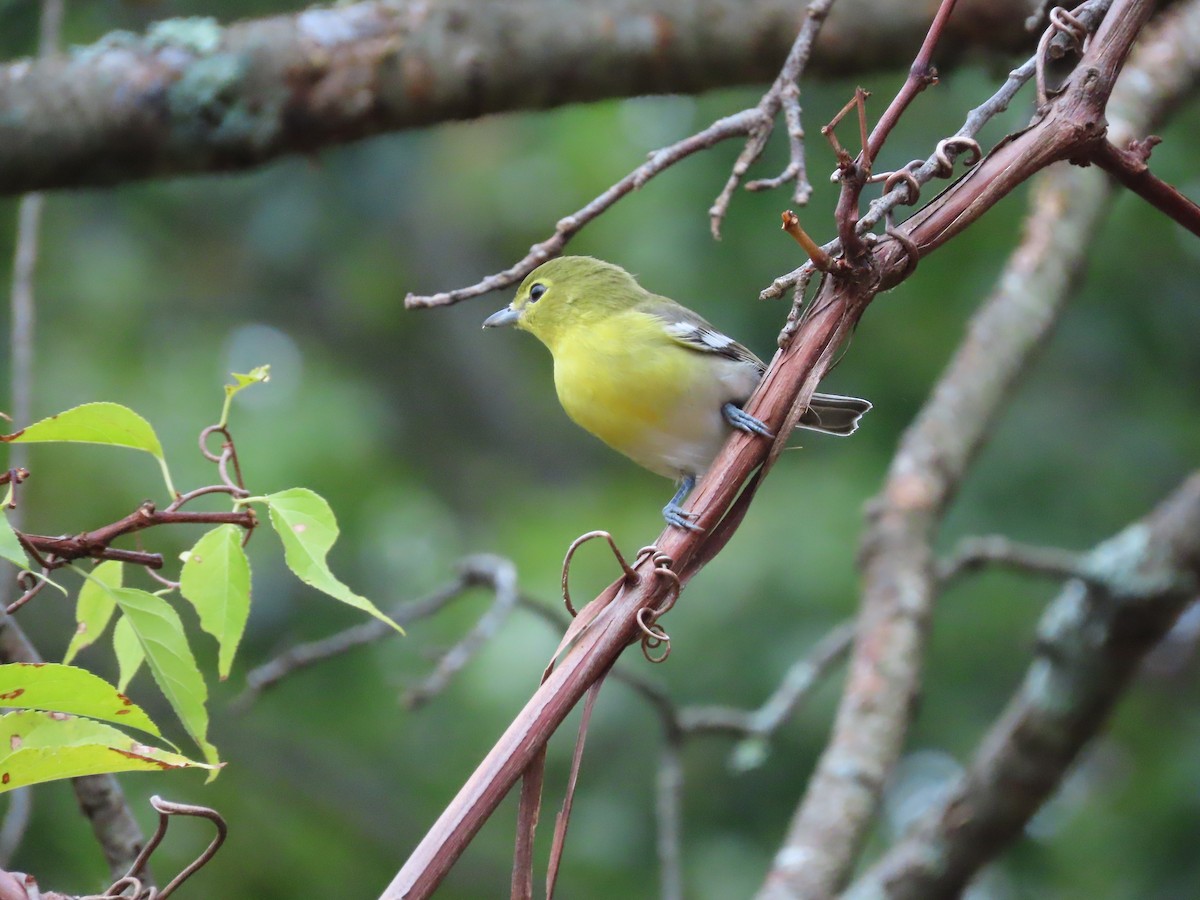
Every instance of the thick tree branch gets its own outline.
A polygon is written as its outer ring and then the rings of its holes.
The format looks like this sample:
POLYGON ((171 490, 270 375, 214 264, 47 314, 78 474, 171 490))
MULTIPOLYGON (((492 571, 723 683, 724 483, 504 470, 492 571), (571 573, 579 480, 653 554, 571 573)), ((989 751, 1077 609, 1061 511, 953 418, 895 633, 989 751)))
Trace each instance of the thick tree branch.
POLYGON ((1200 474, 1195 474, 1152 514, 1096 547, 1084 560, 1090 581, 1071 580, 1044 614, 1038 630, 1039 651, 1010 706, 984 740, 971 766, 948 796, 846 894, 853 898, 909 898, 915 900, 958 897, 977 870, 1020 834, 1027 822, 1055 789, 1084 745, 1101 729, 1144 657, 1170 629, 1180 613, 1200 595, 1200 474))
MULTIPOLYGON (((306 153, 374 134, 493 113, 652 93, 694 93, 713 88, 770 81, 776 74, 804 15, 804 5, 790 0, 600 0, 583 5, 545 0, 484 4, 462 1, 375 0, 230 25, 199 19, 161 22, 142 36, 120 33, 51 60, 13 62, 0 69, 0 193, 116 183, 144 177, 249 168, 291 153, 306 153)), ((882 67, 909 59, 926 28, 924 8, 903 0, 843 0, 835 6, 812 68, 832 73, 882 67)), ((1030 43, 1021 25, 1027 0, 975 0, 963 3, 948 44, 956 54, 980 47, 1005 50, 1030 43)))

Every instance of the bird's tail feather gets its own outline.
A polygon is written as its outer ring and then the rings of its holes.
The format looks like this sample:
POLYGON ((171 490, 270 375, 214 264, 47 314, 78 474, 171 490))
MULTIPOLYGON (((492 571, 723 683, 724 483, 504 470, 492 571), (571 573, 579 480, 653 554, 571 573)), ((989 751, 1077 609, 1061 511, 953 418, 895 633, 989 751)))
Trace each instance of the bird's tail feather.
POLYGON ((873 407, 868 400, 831 394, 814 393, 809 406, 798 423, 799 427, 839 436, 848 436, 857 430, 861 416, 873 407))

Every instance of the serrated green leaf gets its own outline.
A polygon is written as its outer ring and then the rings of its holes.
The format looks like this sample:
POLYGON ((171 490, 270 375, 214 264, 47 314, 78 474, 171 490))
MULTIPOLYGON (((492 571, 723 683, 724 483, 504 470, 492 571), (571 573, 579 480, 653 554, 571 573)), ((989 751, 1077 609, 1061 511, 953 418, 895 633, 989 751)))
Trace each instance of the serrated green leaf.
POLYGON ((161 737, 159 730, 142 709, 101 678, 81 668, 60 664, 35 664, 14 663, 0 665, 0 707, 62 712, 135 728, 161 737))
POLYGON ((334 515, 327 502, 313 491, 302 488, 295 488, 262 497, 268 505, 269 517, 284 546, 286 564, 303 582, 342 602, 364 611, 395 628, 401 634, 406 633, 370 601, 356 594, 334 576, 328 567, 326 558, 338 535, 338 529, 334 515))
POLYGON ((180 592, 196 608, 202 628, 219 641, 219 675, 222 680, 228 677, 234 657, 249 615, 251 578, 249 564, 242 546, 243 531, 237 525, 223 524, 207 532, 185 556, 180 578, 180 592))
POLYGON ((127 407, 112 402, 97 402, 78 406, 42 420, 6 437, 6 441, 23 443, 36 442, 79 442, 118 445, 143 450, 159 458, 163 456, 162 447, 151 425, 142 417, 127 407))
POLYGON ((23 570, 29 567, 29 559, 18 539, 15 531, 8 520, 7 515, 3 515, 0 525, 0 557, 7 560, 23 570))
POLYGON ((38 711, 21 711, 0 716, 0 791, 63 778, 126 771, 161 771, 165 769, 190 767, 215 768, 174 753, 140 743, 111 726, 90 719, 38 711))
POLYGON ((123 582, 123 565, 120 561, 109 560, 100 563, 89 573, 91 577, 83 582, 76 602, 76 631, 67 649, 63 662, 70 663, 79 651, 89 646, 99 638, 107 626, 115 609, 115 599, 96 582, 113 587, 121 587, 123 582))
POLYGON ((148 452, 158 460, 171 495, 175 495, 160 442, 150 423, 132 410, 119 404, 108 402, 96 402, 75 407, 40 421, 0 439, 7 442, 29 443, 40 442, 76 442, 121 446, 148 452))
POLYGON ((187 641, 182 622, 173 608, 164 599, 144 591, 128 588, 105 588, 111 592, 138 641, 154 679, 192 738, 200 748, 206 761, 215 765, 218 761, 216 749, 207 739, 208 715, 206 707, 207 689, 187 641))
POLYGON ((141 667, 146 657, 137 636, 127 618, 123 616, 117 619, 113 632, 112 640, 115 656, 119 665, 118 690, 126 691, 129 684, 141 667))

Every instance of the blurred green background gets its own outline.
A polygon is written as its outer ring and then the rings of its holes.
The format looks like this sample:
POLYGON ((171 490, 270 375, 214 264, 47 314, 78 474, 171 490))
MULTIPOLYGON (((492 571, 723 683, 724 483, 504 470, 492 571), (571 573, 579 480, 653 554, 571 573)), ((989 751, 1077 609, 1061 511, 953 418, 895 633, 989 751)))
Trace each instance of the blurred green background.
MULTIPOLYGON (((331 562, 342 579, 386 608, 445 584, 462 554, 487 551, 515 560, 523 590, 556 608, 561 556, 577 534, 605 527, 628 552, 654 540, 670 485, 609 451, 569 422, 554 398, 548 353, 528 335, 480 331, 481 319, 510 300, 506 292, 437 311, 405 312, 403 295, 457 288, 511 264, 554 225, 660 147, 758 100, 758 88, 693 97, 646 98, 459 124, 380 138, 238 175, 186 178, 48 196, 39 264, 35 417, 95 399, 127 403, 155 424, 181 489, 216 481, 196 449, 197 432, 218 417, 225 374, 270 362, 273 381, 239 396, 231 424, 250 489, 257 494, 303 484, 330 500, 343 530, 331 562)), ((148 830, 150 793, 217 807, 231 823, 230 840, 187 896, 228 898, 375 897, 529 695, 558 637, 538 619, 520 612, 440 698, 412 712, 399 699, 486 607, 482 590, 392 640, 297 675, 239 716, 228 708, 248 668, 292 645, 361 621, 361 616, 306 589, 289 575, 266 533, 251 541, 255 602, 239 666, 228 684, 212 684, 213 737, 229 764, 212 787, 195 774, 133 775, 122 782, 148 830)), ((680 703, 760 704, 792 662, 856 607, 855 558, 864 502, 877 491, 894 447, 1016 242, 1025 206, 1019 194, 924 263, 915 277, 873 304, 826 389, 870 397, 877 406, 852 442, 804 436, 775 469, 731 545, 697 578, 668 622, 675 649, 668 664, 652 668, 631 651, 624 665, 665 686, 680 703)), ((982 532, 1083 549, 1140 516, 1196 466, 1200 446, 1200 305, 1197 301, 1200 244, 1133 197, 1120 198, 1102 232, 1076 299, 963 488, 939 544, 982 532)), ((1200 881, 1200 711, 1192 617, 1123 704, 1115 722, 1022 841, 976 885, 974 897, 1183 897, 1200 881)), ((719 244, 709 238, 706 211, 739 148, 729 144, 678 165, 584 230, 569 249, 613 260, 768 356, 787 307, 756 300, 758 291, 801 259, 777 227, 786 192, 736 195, 719 244)), ((880 848, 970 752, 1018 684, 1032 651, 1034 622, 1056 586, 1000 573, 966 580, 945 597, 934 622, 925 693, 906 759, 872 847, 880 848)), ((689 898, 746 897, 757 887, 826 736, 840 681, 840 671, 777 737, 763 766, 739 775, 728 768, 730 741, 710 738, 687 746, 684 857, 689 898)), ((657 894, 652 793, 662 734, 652 710, 620 683, 608 682, 591 729, 560 887, 568 898, 649 897, 657 894)), ((29 529, 52 534, 94 528, 163 493, 155 464, 112 448, 34 448, 23 500, 29 529)), ((109 882, 68 784, 37 789, 33 824, 13 867, 36 873, 44 887, 84 894, 109 882)), ((882 166, 924 156, 1008 71, 1006 61, 952 71, 914 106, 889 143, 882 166)), ((298 3, 102 3, 70 8, 67 39, 77 44, 174 14, 259 15, 298 3)), ((506 894, 516 807, 510 798, 457 865, 439 896, 482 899, 506 894)), ((1153 157, 1156 172, 1200 196, 1193 148, 1200 108, 1183 109, 1153 157)), ((70 636, 74 603, 47 591, 19 617, 47 657, 58 660, 70 636)), ((801 219, 819 241, 832 237, 831 153, 818 141, 809 147, 817 194, 801 219)), ((9 58, 30 52, 36 31, 35 4, 0 2, 0 45, 9 58)), ((179 823, 154 859, 160 878, 187 864, 209 839, 203 827, 179 823)), ((854 83, 806 83, 803 112, 811 134, 846 101, 854 83)), ((612 561, 598 545, 584 549, 572 574, 576 596, 587 597, 615 576, 612 561)), ((576 717, 550 747, 547 809, 561 797, 576 717)), ((143 545, 173 558, 199 535, 159 529, 143 545)), ((903 73, 862 75, 881 107, 903 73)), ((163 721, 167 712, 144 673, 132 693, 163 721)), ((752 176, 773 175, 785 162, 780 135, 752 176)), ((0 202, 0 232, 12 248, 17 201, 0 202)), ((96 646, 81 661, 110 676, 108 648, 96 646)), ((1029 113, 1023 105, 984 135, 993 141, 1029 113)), ((202 635, 194 649, 211 672, 216 650, 202 635)))

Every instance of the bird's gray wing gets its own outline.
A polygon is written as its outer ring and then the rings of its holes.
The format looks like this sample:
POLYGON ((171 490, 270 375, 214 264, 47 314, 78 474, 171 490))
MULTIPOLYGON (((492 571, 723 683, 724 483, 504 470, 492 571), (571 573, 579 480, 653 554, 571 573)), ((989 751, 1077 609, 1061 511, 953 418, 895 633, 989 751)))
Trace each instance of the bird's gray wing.
POLYGON ((663 320, 665 333, 678 343, 691 350, 718 355, 739 362, 749 363, 762 372, 765 368, 763 362, 747 348, 715 328, 701 316, 673 301, 656 295, 646 311, 663 320))

